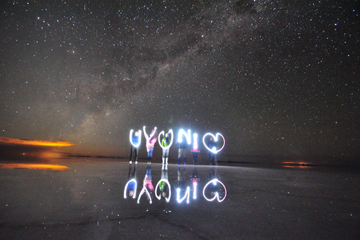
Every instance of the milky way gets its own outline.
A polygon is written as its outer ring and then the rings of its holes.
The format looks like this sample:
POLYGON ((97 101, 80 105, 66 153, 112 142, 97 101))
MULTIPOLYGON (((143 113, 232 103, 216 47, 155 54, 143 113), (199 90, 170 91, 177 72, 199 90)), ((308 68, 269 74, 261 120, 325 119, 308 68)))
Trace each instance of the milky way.
POLYGON ((212 1, 134 1, 1 1, 0 119, 1 136, 15 138, 60 141, 70 141, 76 144, 68 150, 76 153, 127 156, 130 146, 128 139, 129 130, 157 126, 159 130, 189 128, 200 133, 220 132, 225 136, 227 144, 222 155, 235 155, 358 156, 360 147, 359 112, 360 41, 359 1, 270 1, 266 0, 212 1))

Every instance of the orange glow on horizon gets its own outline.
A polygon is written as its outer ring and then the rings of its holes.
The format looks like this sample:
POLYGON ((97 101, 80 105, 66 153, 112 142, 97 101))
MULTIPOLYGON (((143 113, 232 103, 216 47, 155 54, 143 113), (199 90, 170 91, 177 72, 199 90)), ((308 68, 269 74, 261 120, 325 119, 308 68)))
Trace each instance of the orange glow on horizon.
POLYGON ((24 169, 43 170, 49 170, 60 171, 64 171, 71 168, 68 167, 63 165, 51 164, 36 164, 18 163, 12 163, 10 164, 0 164, 0 169, 24 169))
POLYGON ((304 162, 283 162, 281 163, 285 166, 283 167, 290 168, 301 168, 305 169, 308 168, 312 168, 312 166, 310 166, 310 163, 304 162))
POLYGON ((3 137, 0 137, 0 143, 11 144, 21 145, 34 146, 38 146, 57 147, 66 147, 70 146, 75 145, 75 144, 69 141, 52 141, 34 140, 26 140, 3 137))

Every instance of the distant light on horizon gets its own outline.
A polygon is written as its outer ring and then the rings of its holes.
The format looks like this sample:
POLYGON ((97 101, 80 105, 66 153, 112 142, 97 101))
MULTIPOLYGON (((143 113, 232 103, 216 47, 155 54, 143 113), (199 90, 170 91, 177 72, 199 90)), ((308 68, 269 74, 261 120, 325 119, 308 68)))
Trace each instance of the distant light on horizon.
POLYGON ((36 140, 27 140, 19 139, 4 137, 0 137, 0 143, 9 144, 19 145, 36 146, 55 147, 66 147, 70 146, 75 145, 75 144, 69 141, 54 141, 36 140))

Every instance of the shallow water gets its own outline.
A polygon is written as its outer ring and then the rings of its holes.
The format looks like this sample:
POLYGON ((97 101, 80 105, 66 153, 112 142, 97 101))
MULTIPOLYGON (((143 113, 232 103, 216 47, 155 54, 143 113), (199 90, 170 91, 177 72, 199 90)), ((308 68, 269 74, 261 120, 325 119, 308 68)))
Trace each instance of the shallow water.
POLYGON ((2 192, 0 200, 0 239, 41 239, 45 238, 62 239, 134 239, 161 239, 165 238, 184 239, 329 239, 356 239, 360 237, 358 229, 360 222, 360 176, 357 172, 293 164, 291 168, 277 167, 272 168, 250 164, 246 164, 234 166, 184 165, 169 164, 167 172, 160 163, 138 163, 134 174, 134 164, 115 159, 58 159, 46 162, 48 167, 27 169, 24 165, 13 168, 9 167, 0 169, 0 187, 2 192), (127 183, 137 181, 136 195, 130 196, 128 191, 124 191, 127 183), (170 186, 164 195, 161 194, 159 181, 167 179, 170 186), (211 181, 217 178, 215 186, 211 181), (61 172, 57 169, 63 165, 61 172))

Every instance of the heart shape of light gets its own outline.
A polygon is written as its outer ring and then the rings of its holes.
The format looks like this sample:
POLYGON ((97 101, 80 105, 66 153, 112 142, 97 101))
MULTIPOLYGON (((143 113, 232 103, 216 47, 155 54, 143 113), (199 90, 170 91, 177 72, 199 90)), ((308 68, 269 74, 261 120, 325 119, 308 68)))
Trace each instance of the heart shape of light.
POLYGON ((215 154, 216 154, 222 150, 224 148, 225 144, 225 139, 222 134, 218 133, 217 132, 215 136, 211 133, 206 133, 203 137, 203 143, 206 148, 207 149, 211 152, 215 154), (214 140, 216 143, 218 140, 219 135, 223 140, 223 144, 221 148, 217 150, 211 149, 208 147, 205 141, 205 139, 207 136, 211 136, 214 140))
POLYGON ((168 185, 169 192, 169 196, 164 198, 166 199, 166 202, 169 202, 171 197, 171 186, 168 180, 169 179, 164 179, 166 178, 159 180, 159 181, 156 186, 155 189, 155 195, 159 201, 161 198, 161 194, 158 194, 157 188, 158 189, 160 183, 163 182, 168 185))
POLYGON ((161 135, 165 135, 164 131, 161 131, 158 136, 158 142, 161 148, 164 149, 169 149, 173 143, 173 138, 174 138, 172 129, 170 129, 168 133, 171 134, 171 139, 170 143, 167 147, 163 147, 161 144, 161 140, 159 139, 161 139, 161 135))
POLYGON ((227 190, 225 186, 221 181, 216 178, 210 181, 204 186, 203 191, 203 197, 208 201, 214 201, 216 198, 218 202, 223 202, 225 199, 227 195, 227 190), (220 198, 218 191, 215 192, 214 197, 210 198, 206 197, 206 196, 205 192, 207 187, 211 184, 216 185, 218 183, 220 183, 224 189, 225 191, 224 197, 222 198, 220 198))

